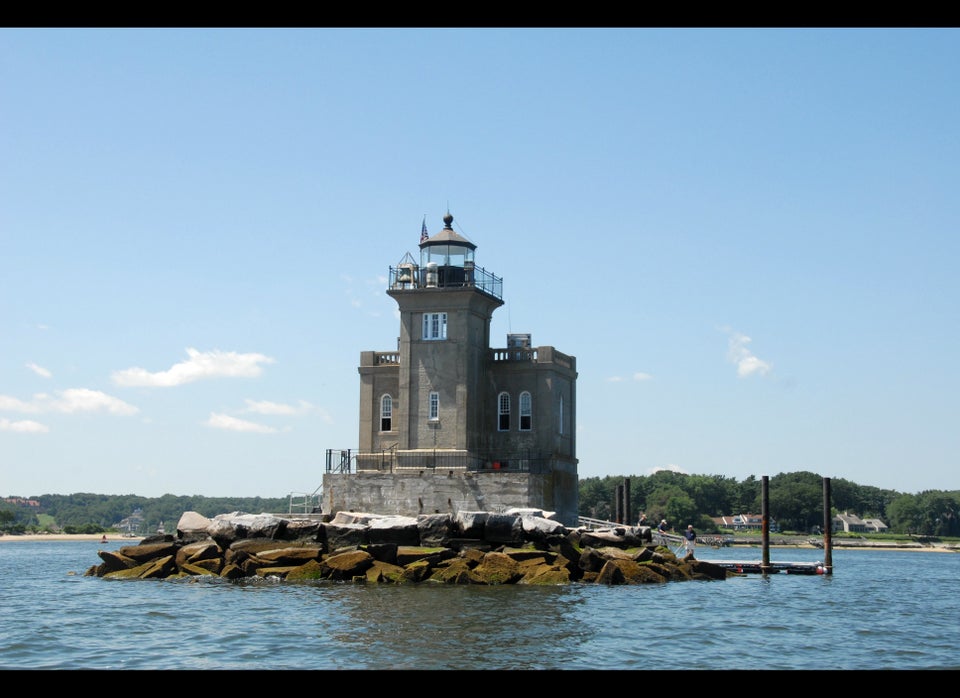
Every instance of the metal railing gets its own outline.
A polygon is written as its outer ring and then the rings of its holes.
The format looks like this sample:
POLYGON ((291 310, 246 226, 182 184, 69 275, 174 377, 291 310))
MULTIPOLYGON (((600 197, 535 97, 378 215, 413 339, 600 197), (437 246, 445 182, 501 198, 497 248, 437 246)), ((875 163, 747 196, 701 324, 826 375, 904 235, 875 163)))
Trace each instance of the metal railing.
POLYGON ((403 264, 397 267, 389 267, 388 288, 396 290, 430 288, 476 288, 498 299, 502 299, 503 279, 481 267, 469 266, 464 267, 452 266, 442 266, 437 268, 435 277, 428 278, 427 271, 414 264, 403 264))
POLYGON ((321 509, 322 493, 322 484, 312 493, 293 492, 289 494, 288 514, 308 514, 319 513, 321 509))
POLYGON ((537 474, 552 472, 557 459, 532 451, 508 452, 482 452, 452 451, 443 449, 408 451, 400 451, 392 448, 373 452, 348 449, 327 449, 325 472, 343 474, 362 472, 392 472, 408 470, 451 470, 481 472, 520 472, 537 474))

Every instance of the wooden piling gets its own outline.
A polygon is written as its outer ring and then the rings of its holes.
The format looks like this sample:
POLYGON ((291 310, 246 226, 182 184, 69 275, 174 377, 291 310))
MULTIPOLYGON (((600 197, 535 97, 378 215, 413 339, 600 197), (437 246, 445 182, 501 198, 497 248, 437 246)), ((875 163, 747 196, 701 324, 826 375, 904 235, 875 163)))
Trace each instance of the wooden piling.
POLYGON ((769 537, 769 476, 765 475, 761 477, 761 508, 762 554, 761 573, 766 574, 773 570, 770 564, 769 537))
POLYGON ((823 523, 824 571, 824 575, 832 575, 833 568, 832 557, 832 524, 831 501, 831 489, 830 478, 823 477, 823 523))
POLYGON ((634 521, 633 515, 631 510, 630 495, 630 478, 624 478, 623 483, 623 508, 624 516, 623 523, 626 525, 633 525, 634 521))

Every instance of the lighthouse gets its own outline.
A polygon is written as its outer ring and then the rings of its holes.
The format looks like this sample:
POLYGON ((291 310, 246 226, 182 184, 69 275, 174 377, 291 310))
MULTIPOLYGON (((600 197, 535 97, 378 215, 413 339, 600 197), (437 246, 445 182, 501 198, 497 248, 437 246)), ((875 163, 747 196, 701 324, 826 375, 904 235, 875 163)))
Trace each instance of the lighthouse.
POLYGON ((386 293, 397 302, 401 322, 395 350, 360 352, 359 447, 328 450, 323 489, 325 511, 348 510, 411 516, 462 511, 502 512, 512 508, 541 509, 566 525, 576 525, 578 502, 576 443, 576 359, 549 346, 533 346, 530 334, 509 334, 499 349, 491 346, 490 326, 493 313, 504 304, 502 279, 477 263, 475 243, 453 229, 453 216, 447 211, 440 232, 421 235, 418 256, 407 253, 389 269, 386 293))

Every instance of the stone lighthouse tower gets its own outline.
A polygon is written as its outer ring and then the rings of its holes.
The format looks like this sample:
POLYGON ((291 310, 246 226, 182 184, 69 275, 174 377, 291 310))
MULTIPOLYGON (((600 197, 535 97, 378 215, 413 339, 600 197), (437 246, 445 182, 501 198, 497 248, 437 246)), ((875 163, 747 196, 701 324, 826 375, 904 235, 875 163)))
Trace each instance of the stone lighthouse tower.
POLYGON ((398 304, 401 325, 396 351, 361 351, 359 449, 328 451, 323 487, 324 509, 409 515, 532 508, 553 512, 564 525, 576 525, 578 497, 577 461, 575 451, 576 360, 549 347, 532 347, 529 334, 508 335, 505 348, 491 349, 490 328, 493 312, 502 305, 503 280, 475 263, 476 244, 453 230, 453 215, 446 213, 443 229, 431 236, 422 230, 418 260, 408 253, 389 271, 387 292, 398 304))

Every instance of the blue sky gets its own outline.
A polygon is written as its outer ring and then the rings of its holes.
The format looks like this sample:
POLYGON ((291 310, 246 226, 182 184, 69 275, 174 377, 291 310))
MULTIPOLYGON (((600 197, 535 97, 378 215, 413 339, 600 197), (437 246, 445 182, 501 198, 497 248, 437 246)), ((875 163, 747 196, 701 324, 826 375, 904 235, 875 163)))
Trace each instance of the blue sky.
POLYGON ((516 331, 577 358, 580 477, 646 475, 660 469, 737 478, 803 471, 903 492, 960 489, 958 243, 960 138, 960 33, 957 29, 249 28, 0 28, 0 496, 72 493, 283 497, 320 486, 326 448, 357 448, 360 351, 395 349, 399 326, 395 302, 385 293, 387 269, 417 249, 422 219, 436 234, 449 207, 455 230, 477 244, 476 263, 503 278, 504 301, 491 322, 494 347, 516 331))

